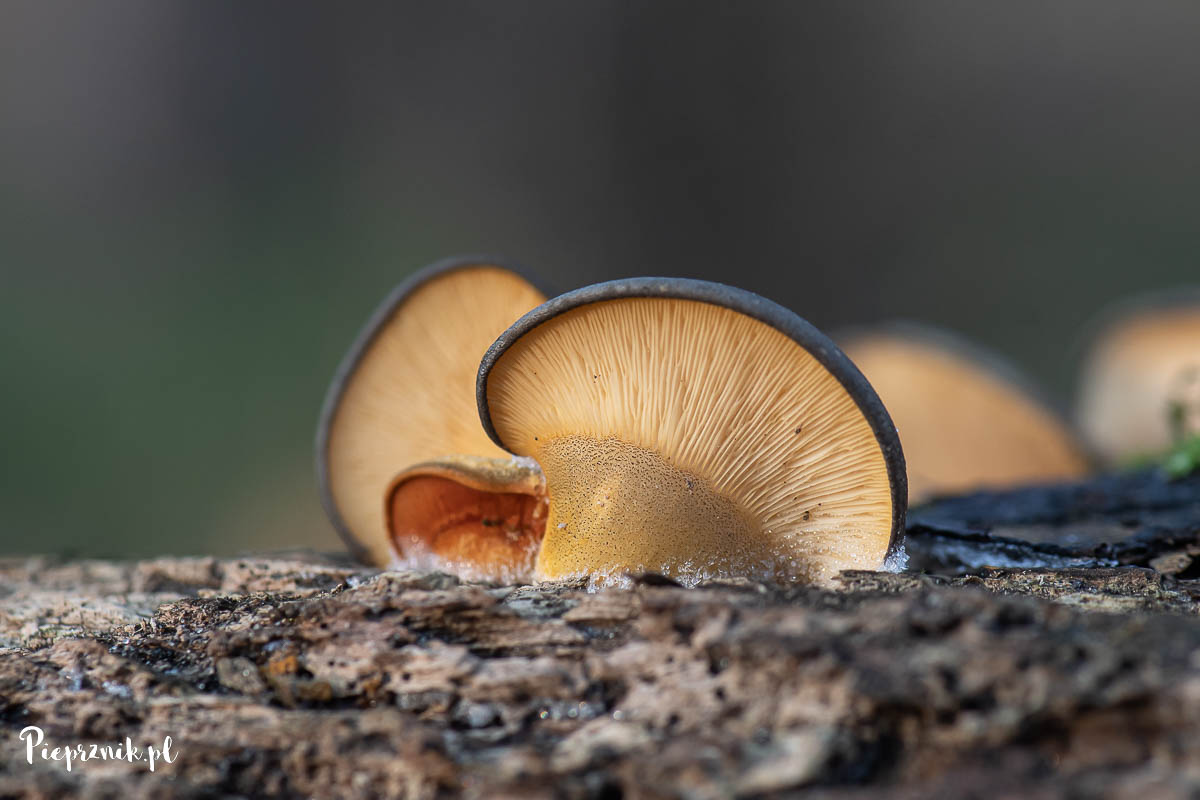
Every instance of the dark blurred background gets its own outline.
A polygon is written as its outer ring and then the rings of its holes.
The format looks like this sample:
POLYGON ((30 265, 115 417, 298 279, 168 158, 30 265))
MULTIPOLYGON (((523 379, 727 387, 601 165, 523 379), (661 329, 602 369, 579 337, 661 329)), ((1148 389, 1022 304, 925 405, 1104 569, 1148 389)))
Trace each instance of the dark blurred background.
POLYGON ((898 316, 924 319, 959 330, 1016 361, 1063 400, 1073 384, 1078 331, 1099 306, 1136 290, 1195 281, 1200 237, 1200 6, 1189 2, 958 3, 440 2, 395 4, 8 1, 0 5, 0 444, 0 553, 52 552, 104 555, 229 552, 303 545, 338 548, 316 502, 310 443, 325 384, 364 317, 393 284, 426 262, 458 252, 498 252, 534 267, 562 288, 639 274, 685 275, 728 282, 768 295, 825 328, 898 316))

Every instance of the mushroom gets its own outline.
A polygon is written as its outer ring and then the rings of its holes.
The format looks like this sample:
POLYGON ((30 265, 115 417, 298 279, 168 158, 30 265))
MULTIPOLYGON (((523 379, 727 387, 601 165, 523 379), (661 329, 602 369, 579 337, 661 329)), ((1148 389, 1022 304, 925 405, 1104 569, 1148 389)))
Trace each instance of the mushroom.
POLYGON ((1182 437, 1200 433, 1200 289, 1183 289, 1138 296, 1102 314, 1084 356, 1077 405, 1077 422, 1090 445, 1106 463, 1117 464, 1160 453, 1182 437))
POLYGON ((540 472, 531 461, 515 461, 492 443, 479 426, 471 394, 481 353, 512 322, 546 297, 515 270, 485 258, 459 258, 436 263, 395 288, 371 317, 340 365, 326 397, 317 430, 316 463, 322 502, 330 519, 357 558, 382 566, 398 560, 415 565, 447 569, 473 577, 512 579, 528 574, 544 523, 545 501, 540 472))
POLYGON ((983 488, 998 488, 1079 477, 1090 471, 1087 453, 1061 418, 1022 375, 1005 361, 943 330, 908 322, 896 322, 838 335, 838 341, 875 387, 898 427, 907 458, 910 500, 915 503, 936 496, 983 488))
POLYGON ((603 283, 565 294, 531 311, 501 335, 484 356, 476 386, 480 417, 493 442, 512 453, 537 460, 544 473, 551 507, 534 574, 539 580, 581 575, 616 581, 626 572, 657 571, 689 584, 708 577, 747 576, 789 581, 823 581, 845 568, 880 569, 902 530, 906 499, 904 460, 894 426, 870 385, 831 340, 790 311, 752 293, 718 284, 686 279, 640 278, 603 283))

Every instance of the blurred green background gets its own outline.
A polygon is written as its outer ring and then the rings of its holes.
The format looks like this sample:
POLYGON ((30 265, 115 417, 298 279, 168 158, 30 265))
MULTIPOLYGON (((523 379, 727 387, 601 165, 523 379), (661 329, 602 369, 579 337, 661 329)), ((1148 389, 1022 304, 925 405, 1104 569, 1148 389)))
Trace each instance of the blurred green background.
POLYGON ((447 2, 392 5, 11 0, 0 5, 0 447, 0 553, 130 555, 340 546, 321 515, 312 479, 311 439, 325 384, 365 316, 394 283, 430 260, 462 252, 498 252, 534 267, 560 289, 635 274, 685 275, 734 283, 778 300, 822 327, 909 316, 952 327, 1013 359, 1064 401, 1069 400, 1081 327, 1105 303, 1140 289, 1197 281, 1200 232, 1200 7, 1192 3, 961 3, 447 2))

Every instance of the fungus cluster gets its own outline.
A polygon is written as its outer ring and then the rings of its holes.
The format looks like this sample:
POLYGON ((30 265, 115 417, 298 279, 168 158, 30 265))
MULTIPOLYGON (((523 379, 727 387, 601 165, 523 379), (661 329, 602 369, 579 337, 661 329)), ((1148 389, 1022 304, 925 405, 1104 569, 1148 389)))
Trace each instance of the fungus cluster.
POLYGON ((846 568, 880 568, 900 536, 907 497, 903 457, 892 421, 866 379, 829 339, 791 312, 756 295, 717 284, 679 279, 635 279, 606 283, 562 295, 520 316, 542 300, 536 289, 513 272, 491 264, 455 262, 427 272, 394 291, 349 352, 328 395, 318 434, 318 469, 326 510, 356 552, 379 565, 397 558, 492 579, 618 576, 631 571, 655 571, 690 583, 706 577, 743 575, 791 581, 821 581, 846 568))
POLYGON ((895 323, 846 333, 838 338, 847 355, 860 367, 883 400, 899 430, 907 462, 910 500, 916 503, 931 497, 981 488, 1000 488, 1081 477, 1090 470, 1088 455, 1064 420, 1013 367, 996 356, 941 330, 911 323, 895 323))
MULTIPOLYGON (((709 577, 745 576, 821 583, 845 568, 879 569, 898 544, 908 499, 1074 478, 1090 469, 1088 450, 1030 384, 1000 359, 944 332, 908 323, 861 329, 839 337, 843 350, 795 314, 759 296, 719 284, 682 279, 638 278, 590 286, 549 300, 516 270, 477 258, 440 262, 399 286, 375 312, 338 369, 323 408, 317 436, 317 466, 322 499, 331 520, 357 556, 378 565, 402 563, 495 580, 555 579, 578 575, 615 580, 630 572, 657 572, 690 584, 709 577)), ((1079 392, 1079 422, 1091 448, 1110 464, 1160 450, 1200 433, 1200 294, 1179 294, 1132 303, 1110 317, 1089 348, 1079 392)))

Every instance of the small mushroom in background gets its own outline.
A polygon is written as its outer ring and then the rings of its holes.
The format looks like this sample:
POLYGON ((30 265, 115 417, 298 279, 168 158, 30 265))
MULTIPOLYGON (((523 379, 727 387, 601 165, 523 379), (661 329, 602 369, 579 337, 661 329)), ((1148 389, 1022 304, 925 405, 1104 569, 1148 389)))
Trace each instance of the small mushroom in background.
POLYGON ((907 459, 910 501, 916 503, 933 497, 984 488, 1002 488, 1081 477, 1090 471, 1088 454, 1064 421, 1018 372, 999 358, 944 331, 915 323, 899 322, 851 331, 838 336, 839 343, 876 389, 897 426, 907 459))
POLYGON ((356 557, 381 567, 398 561, 415 566, 446 569, 471 577, 511 580, 528 577, 545 522, 545 497, 537 464, 515 460, 494 445, 480 428, 472 394, 480 357, 498 335, 546 297, 517 271, 485 258, 463 258, 438 262, 398 286, 374 313, 340 365, 325 400, 317 431, 316 462, 322 502, 329 517, 356 557))
POLYGON ((846 568, 880 569, 901 534, 907 499, 903 456, 893 423, 869 384, 833 342, 795 314, 754 294, 718 284, 684 279, 641 278, 608 282, 565 294, 533 310, 501 335, 482 360, 477 387, 480 418, 493 441, 510 452, 535 459, 545 474, 550 513, 534 572, 540 580, 582 575, 614 580, 626 572, 658 571, 688 584, 709 577, 747 576, 789 581, 824 581, 846 568))
POLYGON ((1200 435, 1200 289, 1184 289, 1138 296, 1102 314, 1084 354, 1077 405, 1078 425, 1092 448, 1107 464, 1118 465, 1160 454, 1186 437, 1200 435))

